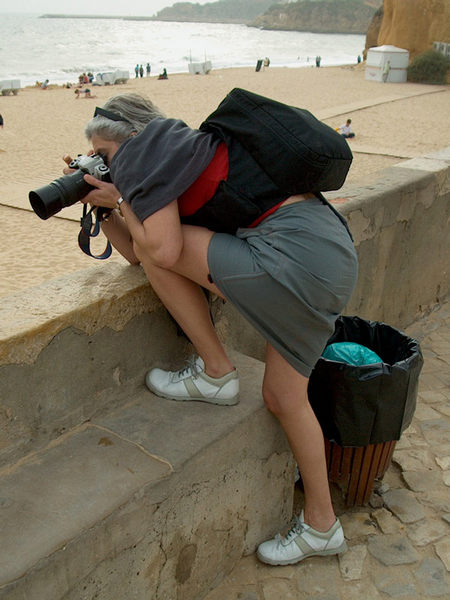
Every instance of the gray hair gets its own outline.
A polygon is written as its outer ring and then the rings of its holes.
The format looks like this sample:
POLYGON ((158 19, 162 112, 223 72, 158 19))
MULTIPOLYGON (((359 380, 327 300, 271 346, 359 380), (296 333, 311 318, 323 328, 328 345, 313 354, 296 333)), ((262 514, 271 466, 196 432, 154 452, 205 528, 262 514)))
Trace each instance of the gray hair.
POLYGON ((106 140, 114 141, 120 144, 127 139, 134 133, 140 133, 146 126, 151 121, 156 118, 165 118, 164 113, 157 107, 153 104, 151 100, 142 95, 131 93, 111 97, 101 108, 108 110, 125 119, 124 121, 115 121, 103 116, 98 115, 89 121, 85 129, 85 133, 89 141, 95 134, 106 140))

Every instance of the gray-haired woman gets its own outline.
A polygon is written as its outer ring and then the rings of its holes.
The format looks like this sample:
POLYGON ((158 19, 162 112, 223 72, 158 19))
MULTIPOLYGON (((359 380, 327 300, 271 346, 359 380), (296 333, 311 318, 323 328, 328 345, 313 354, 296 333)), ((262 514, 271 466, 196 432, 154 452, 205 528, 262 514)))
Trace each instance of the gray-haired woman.
POLYGON ((113 210, 102 224, 102 230, 119 252, 133 264, 141 264, 155 292, 192 342, 198 356, 191 365, 175 373, 152 368, 145 381, 151 391, 162 397, 179 400, 196 400, 231 406, 238 401, 239 376, 215 333, 202 287, 231 302, 267 339, 267 352, 262 393, 268 409, 278 418, 287 436, 300 471, 305 491, 305 508, 287 535, 262 543, 258 550, 259 559, 271 564, 292 564, 312 555, 337 554, 346 549, 342 528, 333 511, 329 490, 322 432, 307 398, 308 377, 334 328, 334 322, 348 300, 355 284, 357 267, 356 255, 348 230, 319 193, 307 193, 291 196, 280 191, 234 140, 225 141, 213 132, 194 130, 181 121, 167 118, 147 99, 131 93, 110 99, 87 125, 86 133, 95 151, 110 165, 113 184, 99 181, 87 174, 84 179, 95 188, 83 201, 113 210), (220 227, 220 217, 214 231, 202 225, 201 216, 212 206, 210 213, 221 214, 225 189, 233 198, 232 211, 236 219, 252 203, 249 196, 255 188, 270 208, 249 223, 247 217, 235 231, 220 227), (234 179, 241 182, 233 188, 234 179))

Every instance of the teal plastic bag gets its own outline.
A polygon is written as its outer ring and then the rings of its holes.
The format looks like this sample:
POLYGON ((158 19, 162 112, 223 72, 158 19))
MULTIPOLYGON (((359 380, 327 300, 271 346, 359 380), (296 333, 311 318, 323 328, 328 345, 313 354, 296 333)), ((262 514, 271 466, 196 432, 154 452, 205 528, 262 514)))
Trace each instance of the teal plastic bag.
POLYGON ((338 342, 328 345, 322 355, 326 359, 341 362, 351 365, 360 366, 383 362, 381 358, 374 352, 368 348, 360 344, 351 342, 338 342))

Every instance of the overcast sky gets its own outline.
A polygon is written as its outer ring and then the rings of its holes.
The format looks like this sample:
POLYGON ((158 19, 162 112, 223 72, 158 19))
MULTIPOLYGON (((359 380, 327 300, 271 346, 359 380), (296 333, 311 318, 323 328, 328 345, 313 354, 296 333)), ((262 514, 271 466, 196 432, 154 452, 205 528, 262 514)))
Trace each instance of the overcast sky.
MULTIPOLYGON (((159 10, 167 6, 174 4, 176 0, 75 0, 71 2, 64 3, 59 0, 0 0, 0 12, 46 13, 69 14, 123 15, 144 16, 153 15, 159 10)), ((204 4, 208 1, 215 1, 213 0, 194 0, 195 3, 204 4)))

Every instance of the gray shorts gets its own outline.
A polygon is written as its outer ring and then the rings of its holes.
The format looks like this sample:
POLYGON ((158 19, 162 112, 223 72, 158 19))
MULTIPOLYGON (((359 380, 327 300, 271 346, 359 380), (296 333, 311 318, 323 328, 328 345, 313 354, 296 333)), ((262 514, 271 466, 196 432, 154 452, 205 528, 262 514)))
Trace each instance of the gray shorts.
POLYGON ((256 227, 239 229, 235 235, 217 233, 212 237, 208 251, 208 263, 212 279, 222 293, 284 358, 301 374, 308 378, 334 329, 334 323, 351 296, 357 277, 357 259, 354 246, 344 226, 330 208, 314 198, 282 207, 256 227))

